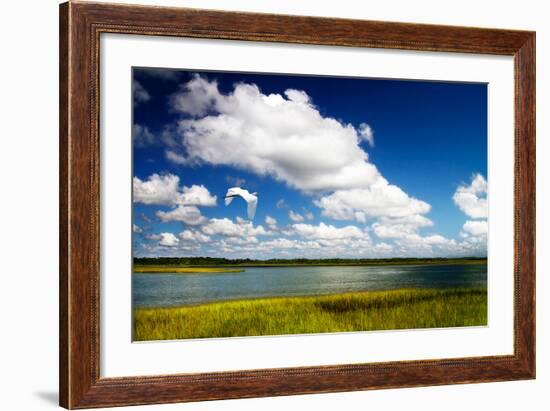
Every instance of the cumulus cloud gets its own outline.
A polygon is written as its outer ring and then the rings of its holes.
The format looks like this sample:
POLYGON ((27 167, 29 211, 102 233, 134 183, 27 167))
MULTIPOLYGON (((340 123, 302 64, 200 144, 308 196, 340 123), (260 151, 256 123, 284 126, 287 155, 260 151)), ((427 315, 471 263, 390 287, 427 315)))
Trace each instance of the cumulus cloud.
POLYGON ((215 81, 210 82, 197 75, 192 80, 181 86, 180 92, 173 95, 170 100, 171 105, 174 110, 192 115, 193 116, 204 116, 223 98, 219 91, 217 82, 215 81))
POLYGON ((184 156, 180 155, 175 152, 171 150, 166 150, 165 155, 166 159, 175 164, 183 165, 186 164, 186 160, 184 156))
POLYGON ((160 239, 158 243, 159 246, 168 247, 174 247, 178 246, 179 242, 179 240, 173 233, 165 232, 160 234, 160 239))
POLYGON ((472 220, 467 220, 463 225, 460 234, 463 240, 458 244, 463 253, 469 253, 473 255, 486 255, 487 251, 487 245, 488 225, 487 221, 488 213, 487 193, 488 187, 486 179, 480 174, 474 174, 470 185, 463 185, 459 186, 453 196, 454 203, 472 220))
MULTIPOLYGON (((438 234, 424 235, 419 233, 420 229, 433 226, 433 222, 425 216, 419 215, 412 215, 398 218, 383 217, 370 226, 378 238, 385 240, 393 240, 395 244, 390 251, 398 251, 400 255, 407 256, 415 255, 420 256, 431 256, 440 255, 445 256, 462 254, 463 247, 453 239, 450 239, 438 234)), ((389 250, 387 246, 381 246, 381 250, 384 249, 389 250)))
POLYGON ((304 217, 298 213, 296 213, 292 210, 290 210, 288 214, 289 218, 294 222, 302 222, 304 221, 304 217))
POLYGON ((269 229, 274 230, 278 229, 277 228, 277 220, 274 218, 270 216, 266 216, 265 221, 265 222, 269 229))
POLYGON ((322 222, 318 225, 304 224, 303 223, 297 224, 293 224, 292 228, 295 233, 300 236, 309 239, 320 240, 335 240, 339 239, 362 238, 368 237, 367 233, 356 226, 350 225, 339 228, 322 222))
POLYGON ((222 240, 221 239, 221 244, 226 244, 243 246, 246 245, 255 244, 259 243, 259 241, 256 237, 252 236, 246 237, 237 237, 231 236, 233 237, 228 237, 222 240))
POLYGON ((134 144, 134 146, 142 148, 151 145, 155 143, 155 138, 154 134, 150 131, 148 127, 137 124, 134 124, 132 132, 132 136, 134 144))
POLYGON ((315 201, 315 204, 322 209, 322 215, 338 220, 356 220, 360 222, 365 222, 367 218, 380 217, 392 217, 397 218, 425 214, 429 212, 431 207, 428 203, 409 196, 397 186, 389 184, 385 179, 379 177, 378 181, 367 188, 344 190, 338 190, 331 194, 323 197, 315 201))
POLYGON ((182 120, 178 123, 181 145, 178 160, 184 160, 188 163, 206 163, 232 166, 261 175, 268 175, 296 189, 307 192, 363 187, 376 181, 380 176, 375 166, 368 162, 368 154, 360 148, 359 143, 363 139, 356 128, 332 118, 323 116, 312 103, 305 92, 297 90, 288 90, 283 94, 263 94, 255 84, 238 83, 229 94, 221 94, 216 82, 197 76, 172 97, 172 107, 177 111, 193 117, 182 120), (294 150, 287 150, 290 145, 294 150))
POLYGON ((138 81, 134 80, 132 86, 133 86, 134 104, 139 105, 137 104, 148 102, 151 98, 151 97, 149 93, 138 81))
POLYGON ((294 239, 280 238, 275 239, 262 242, 257 248, 261 250, 281 249, 298 250, 302 251, 305 250, 313 251, 314 250, 319 250, 323 247, 320 244, 314 241, 302 241, 294 239))
POLYGON ((135 233, 139 233, 143 232, 143 229, 136 224, 133 224, 133 230, 131 230, 135 233))
POLYGON ((261 225, 255 227, 252 222, 237 218, 237 222, 233 222, 231 219, 225 218, 220 219, 218 218, 212 218, 201 228, 203 233, 209 235, 219 235, 231 237, 254 237, 258 235, 267 235, 270 233, 261 225))
POLYGON ((171 174, 161 175, 157 174, 153 174, 145 182, 137 177, 133 177, 133 201, 149 205, 177 205, 200 206, 215 206, 217 200, 216 196, 212 196, 206 187, 199 185, 193 185, 189 187, 184 186, 180 191, 179 182, 180 180, 178 176, 171 174))
POLYGON ((422 236, 416 233, 408 234, 394 240, 397 246, 403 255, 420 255, 427 256, 434 255, 434 248, 438 249, 440 255, 455 255, 459 254, 459 248, 456 241, 437 234, 425 236, 422 236))
POLYGON ((483 220, 484 221, 480 221, 468 220, 463 226, 462 228, 464 232, 470 235, 477 236, 487 235, 488 231, 488 226, 487 221, 483 220))
POLYGON ((150 205, 171 205, 176 204, 178 196, 179 177, 170 174, 166 175, 152 174, 147 181, 143 181, 137 177, 133 177, 133 201, 150 205))
POLYGON ((163 222, 169 222, 173 221, 182 222, 189 225, 199 225, 207 222, 207 218, 203 216, 198 208, 194 206, 186 206, 180 205, 169 211, 157 211, 156 216, 163 222))
POLYGON ((192 230, 185 230, 179 234, 179 238, 182 240, 186 241, 190 241, 204 243, 210 242, 211 238, 209 236, 205 235, 198 231, 192 230))
POLYGON ((285 233, 290 237, 283 237, 261 241, 256 244, 249 245, 246 251, 268 255, 306 256, 312 258, 321 258, 341 256, 355 257, 369 255, 374 255, 377 249, 372 245, 368 233, 355 226, 337 227, 323 223, 315 225, 300 223, 291 226, 285 233), (273 254, 275 249, 279 253, 281 249, 286 251, 283 254, 273 254))
POLYGON ((186 187, 184 186, 178 199, 178 203, 187 205, 202 206, 215 206, 217 201, 217 197, 211 195, 207 188, 202 185, 193 185, 190 187, 186 187))
POLYGON ((488 214, 487 192, 488 186, 486 179, 480 174, 475 174, 470 185, 460 185, 457 189, 453 196, 453 199, 455 203, 460 209, 463 212, 470 218, 477 219, 487 218, 488 214))
POLYGON ((389 253, 393 251, 394 247, 393 245, 383 242, 376 244, 374 248, 376 252, 383 253, 389 253))
POLYGON ((152 221, 148 216, 143 213, 142 212, 139 216, 140 219, 147 223, 151 223, 152 221))
POLYGON ((434 225, 432 221, 424 216, 420 215, 412 215, 410 216, 395 218, 383 218, 379 221, 373 224, 372 227, 376 235, 380 238, 402 238, 415 233, 421 228, 434 225))

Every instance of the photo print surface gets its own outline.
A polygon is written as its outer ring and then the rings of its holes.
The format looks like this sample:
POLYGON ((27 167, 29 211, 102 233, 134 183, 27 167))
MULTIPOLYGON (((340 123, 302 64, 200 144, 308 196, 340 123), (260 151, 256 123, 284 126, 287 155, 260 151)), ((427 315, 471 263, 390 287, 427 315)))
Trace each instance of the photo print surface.
POLYGON ((487 178, 487 84, 229 72, 194 71, 135 67, 132 72, 133 137, 133 270, 132 274, 133 332, 134 341, 233 337, 479 326, 487 326, 487 239, 488 235, 487 178))

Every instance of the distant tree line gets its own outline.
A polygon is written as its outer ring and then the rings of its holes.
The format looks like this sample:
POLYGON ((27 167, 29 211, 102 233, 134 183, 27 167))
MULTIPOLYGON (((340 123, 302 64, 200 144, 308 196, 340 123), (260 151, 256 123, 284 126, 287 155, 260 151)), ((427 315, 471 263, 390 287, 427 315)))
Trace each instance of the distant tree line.
POLYGON ((437 263, 486 262, 487 257, 440 258, 402 258, 356 259, 334 258, 312 259, 303 258, 291 259, 272 259, 262 260, 246 258, 247 259, 233 259, 209 257, 134 257, 134 265, 158 265, 181 266, 240 266, 260 265, 264 266, 275 265, 365 265, 388 264, 420 264, 437 263))

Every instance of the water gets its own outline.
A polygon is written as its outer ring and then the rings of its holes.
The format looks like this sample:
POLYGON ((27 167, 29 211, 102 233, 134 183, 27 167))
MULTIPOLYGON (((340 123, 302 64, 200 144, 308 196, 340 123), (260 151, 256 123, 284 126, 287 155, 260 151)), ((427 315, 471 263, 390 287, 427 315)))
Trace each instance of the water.
POLYGON ((348 267, 339 266, 323 267, 251 267, 240 273, 156 274, 133 273, 133 301, 135 307, 155 307, 193 305, 217 301, 237 299, 282 296, 299 296, 342 293, 346 292, 417 287, 428 288, 487 286, 487 268, 486 264, 473 265, 404 265, 348 267))

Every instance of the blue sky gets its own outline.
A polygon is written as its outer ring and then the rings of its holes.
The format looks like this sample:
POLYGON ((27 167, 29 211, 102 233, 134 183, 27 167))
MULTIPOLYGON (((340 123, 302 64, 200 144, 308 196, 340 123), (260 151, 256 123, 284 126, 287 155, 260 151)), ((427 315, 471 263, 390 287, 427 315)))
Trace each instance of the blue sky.
POLYGON ((486 255, 487 227, 487 84, 475 84, 331 77, 212 72, 133 68, 134 254, 138 256, 177 256, 200 255, 234 258, 355 257, 360 258, 486 255), (251 222, 246 217, 246 203, 238 198, 226 207, 222 201, 227 189, 236 185, 259 194, 257 213, 251 222))

